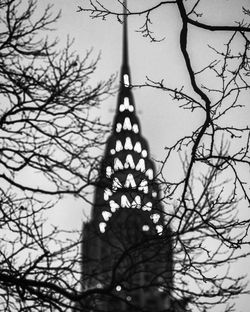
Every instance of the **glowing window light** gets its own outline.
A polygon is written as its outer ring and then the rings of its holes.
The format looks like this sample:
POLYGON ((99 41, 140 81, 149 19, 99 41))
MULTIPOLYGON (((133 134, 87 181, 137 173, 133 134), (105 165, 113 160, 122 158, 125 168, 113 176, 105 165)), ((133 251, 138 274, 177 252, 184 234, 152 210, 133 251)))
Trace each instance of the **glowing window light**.
POLYGON ((116 287, 116 291, 118 292, 122 290, 120 289, 122 289, 120 285, 118 285, 116 287))
POLYGON ((129 87, 129 83, 130 85, 129 80, 129 75, 128 74, 124 74, 123 76, 123 80, 125 87, 129 87))
POLYGON ((112 215, 113 214, 107 211, 103 211, 102 214, 104 220, 107 221, 109 220, 112 215))
POLYGON ((109 178, 110 178, 113 173, 113 168, 112 170, 111 166, 107 166, 106 169, 106 177, 109 178))
POLYGON ((127 177, 126 181, 124 186, 127 188, 131 187, 134 188, 136 187, 136 184, 134 178, 132 174, 128 174, 127 177))
POLYGON ((129 117, 127 117, 124 119, 123 128, 125 130, 131 130, 132 128, 132 126, 131 121, 129 117))
POLYGON ((149 217, 154 221, 152 222, 156 224, 159 220, 160 219, 160 215, 156 213, 154 214, 153 214, 149 217))
POLYGON ((162 235, 163 227, 162 225, 157 225, 156 228, 157 233, 160 235, 162 235))
POLYGON ((113 180, 112 189, 114 191, 118 190, 117 189, 122 187, 122 185, 118 178, 116 176, 113 180))
POLYGON ((135 146, 134 147, 134 151, 140 153, 141 153, 142 147, 141 148, 141 143, 140 142, 136 142, 135 146))
POLYGON ((121 123, 117 123, 116 126, 116 131, 117 133, 121 132, 122 126, 122 124, 121 123))
POLYGON ((136 168, 135 167, 134 161, 132 155, 130 154, 128 154, 126 158, 124 167, 126 168, 126 169, 130 167, 132 169, 136 168))
POLYGON ((122 144, 120 140, 118 140, 117 139, 116 144, 115 150, 118 152, 122 150, 123 150, 123 148, 122 144))
POLYGON ((109 188, 105 188, 104 193, 104 200, 107 201, 112 194, 113 194, 111 190, 109 188))
POLYGON ((125 150, 132 150, 133 149, 133 145, 130 137, 127 137, 125 141, 125 145, 124 146, 125 150))
POLYGON ((138 190, 143 191, 145 194, 148 193, 148 184, 147 180, 143 179, 140 184, 138 188, 138 190))
POLYGON ((152 209, 152 204, 153 203, 149 202, 141 208, 143 209, 141 210, 146 211, 151 211, 152 209))
POLYGON ((124 98, 124 103, 122 104, 120 104, 119 109, 120 112, 125 112, 123 111, 127 110, 131 112, 135 111, 134 110, 133 104, 132 106, 129 102, 129 98, 127 97, 124 98))
POLYGON ((119 158, 115 158, 114 161, 114 170, 122 170, 123 169, 123 165, 119 158))
POLYGON ((141 205, 141 198, 138 194, 133 201, 131 205, 132 208, 136 208, 140 209, 141 205))
POLYGON ((150 167, 145 173, 145 174, 149 179, 150 180, 154 179, 153 178, 153 171, 150 167))
POLYGON ((130 201, 128 199, 126 195, 122 195, 121 198, 121 207, 125 208, 126 206, 127 208, 131 207, 130 201))
POLYGON ((111 149, 110 152, 111 155, 114 155, 116 151, 114 150, 116 149, 111 149))
POLYGON ((121 207, 117 204, 119 203, 117 203, 113 200, 112 199, 109 203, 111 211, 111 212, 115 213, 113 212, 117 212, 115 211, 117 210, 121 207))
POLYGON ((133 128, 134 133, 139 133, 139 128, 137 124, 135 124, 134 123, 133 128))
POLYGON ((143 231, 149 231, 149 229, 150 229, 148 225, 143 225, 142 228, 143 231))
POLYGON ((100 232, 103 233, 105 232, 106 224, 105 222, 100 222, 99 225, 100 232))
POLYGON ((103 211, 102 214, 103 218, 106 222, 109 221, 109 220, 112 215, 112 213, 107 211, 103 211))
POLYGON ((144 172, 145 170, 145 163, 144 159, 140 159, 136 166, 136 170, 139 171, 144 172))
POLYGON ((147 157, 147 153, 148 154, 146 150, 143 150, 142 153, 142 157, 145 157, 143 158, 147 157))
POLYGON ((157 197, 157 193, 158 192, 154 191, 153 190, 152 195, 154 198, 157 197))

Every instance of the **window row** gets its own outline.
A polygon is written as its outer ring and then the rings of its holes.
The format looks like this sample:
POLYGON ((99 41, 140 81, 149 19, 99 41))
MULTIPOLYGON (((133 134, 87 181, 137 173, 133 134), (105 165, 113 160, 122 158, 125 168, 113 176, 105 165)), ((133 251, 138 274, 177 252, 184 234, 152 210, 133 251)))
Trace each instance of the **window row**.
POLYGON ((133 112, 134 110, 133 104, 132 106, 129 102, 129 98, 127 96, 126 98, 125 96, 124 101, 121 105, 120 103, 119 110, 121 112, 125 112, 123 111, 128 110, 129 112, 133 112))
POLYGON ((122 128, 123 130, 127 130, 131 131, 132 130, 135 134, 139 133, 139 127, 137 123, 136 125, 136 123, 132 125, 131 121, 129 117, 125 117, 123 124, 119 123, 116 124, 116 131, 117 133, 121 132, 122 128))
POLYGON ((125 141, 124 146, 120 140, 117 140, 115 144, 115 149, 111 149, 110 152, 111 155, 113 155, 117 152, 119 152, 123 150, 133 150, 138 153, 141 153, 142 157, 146 158, 148 155, 147 151, 144 149, 142 149, 141 143, 138 141, 136 142, 134 146, 133 145, 132 141, 130 137, 126 137, 125 141))

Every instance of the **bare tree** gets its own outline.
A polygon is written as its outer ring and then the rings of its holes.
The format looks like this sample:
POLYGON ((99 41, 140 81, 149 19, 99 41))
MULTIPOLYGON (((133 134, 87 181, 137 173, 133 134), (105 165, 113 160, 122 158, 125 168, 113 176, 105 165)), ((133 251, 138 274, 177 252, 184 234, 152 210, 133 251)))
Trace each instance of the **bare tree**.
MULTIPOLYGON (((150 87, 159 89, 159 92, 167 92, 175 103, 186 110, 202 112, 203 118, 197 128, 191 133, 179 138, 172 146, 166 148, 166 158, 161 162, 162 166, 159 176, 164 195, 162 199, 168 209, 166 209, 166 225, 170 224, 173 231, 175 262, 174 274, 175 278, 175 285, 173 290, 177 296, 188 297, 190 301, 190 308, 204 311, 221 303, 226 311, 234 311, 233 302, 227 300, 247 292, 245 279, 241 276, 235 276, 230 269, 231 264, 249 255, 249 218, 245 210, 250 204, 249 183, 249 169, 250 165, 249 150, 249 124, 238 125, 236 120, 232 120, 232 115, 245 108, 245 100, 250 88, 249 73, 250 29, 249 25, 250 11, 248 7, 244 7, 243 1, 238 3, 236 7, 241 9, 241 15, 238 20, 229 20, 225 17, 218 25, 210 22, 204 10, 204 0, 192 1, 174 0, 176 1, 160 1, 150 8, 146 3, 142 10, 136 11, 130 8, 126 15, 146 17, 140 30, 143 36, 153 41, 158 41, 152 21, 162 8, 168 6, 175 6, 181 22, 181 28, 177 38, 192 88, 191 90, 184 86, 172 88, 165 84, 164 79, 157 81, 150 79, 150 72, 146 81, 133 87, 150 87), (211 32, 216 40, 213 45, 208 45, 207 52, 211 58, 207 63, 197 63, 189 45, 193 29, 199 32, 201 38, 204 33, 211 32), (183 173, 179 180, 169 180, 165 168, 176 154, 182 155, 183 173), (216 39, 223 33, 223 41, 216 39)), ((113 3, 102 1, 91 1, 84 6, 79 7, 79 12, 89 13, 92 18, 113 18, 122 20, 122 5, 120 1, 120 9, 115 10, 113 3)))
MULTIPOLYGON (((72 52, 70 42, 63 51, 58 51, 57 42, 49 42, 42 34, 52 27, 58 16, 53 17, 49 7, 40 18, 35 18, 36 1, 30 0, 25 8, 18 0, 5 0, 0 3, 1 17, 0 49, 1 117, 1 193, 0 306, 3 311, 65 311, 79 301, 84 302, 86 311, 93 309, 89 301, 97 295, 112 295, 116 284, 114 279, 106 288, 93 287, 78 293, 80 283, 80 263, 79 240, 70 238, 72 233, 61 233, 55 228, 45 232, 42 212, 53 207, 64 194, 78 195, 87 201, 88 186, 95 182, 98 159, 96 151, 103 139, 104 129, 100 122, 92 117, 90 108, 95 109, 100 101, 111 92, 112 79, 93 88, 89 87, 89 79, 97 63, 89 61, 90 53, 82 60, 72 52)), ((249 245, 248 236, 249 218, 237 214, 239 205, 245 209, 249 204, 249 190, 246 177, 241 174, 241 166, 249 170, 249 127, 227 123, 225 117, 242 108, 241 96, 249 90, 249 28, 247 22, 223 24, 218 26, 204 22, 201 13, 203 1, 187 1, 177 0, 160 2, 154 6, 138 12, 127 11, 132 15, 145 15, 145 23, 140 31, 154 42, 158 36, 152 32, 151 16, 164 6, 175 5, 179 12, 182 25, 179 36, 180 47, 193 90, 189 94, 185 87, 170 88, 163 81, 155 81, 149 78, 138 87, 153 87, 170 94, 174 102, 184 109, 203 111, 204 119, 195 131, 181 138, 172 146, 166 148, 166 155, 158 179, 163 191, 162 201, 166 206, 166 228, 171 225, 175 265, 173 269, 175 284, 171 290, 175 297, 188 298, 191 309, 205 310, 222 303, 225 311, 233 311, 233 307, 227 300, 245 292, 245 280, 241 277, 232 275, 226 266, 248 255, 244 247, 249 245), (201 31, 226 32, 230 35, 222 47, 212 46, 208 49, 214 53, 214 59, 208 64, 196 64, 187 46, 191 25, 201 31), (174 154, 181 154, 183 165, 183 174, 180 180, 174 181, 167 178, 165 168, 174 154), (235 41, 240 36, 243 45, 235 48, 235 41), (216 83, 212 84, 205 78, 211 74, 216 83)), ((78 9, 90 13, 92 17, 122 17, 122 13, 109 10, 104 1, 91 1, 88 6, 78 9)), ((114 276, 119 267, 131 256, 127 249, 120 257, 112 269, 114 276)), ((131 247, 131 254, 142 252, 149 242, 145 241, 143 245, 131 247)), ((132 265, 133 272, 139 272, 142 268, 140 260, 132 265)), ((249 8, 241 8, 245 19, 249 18, 249 8)), ((157 287, 168 287, 162 282, 157 287)), ((146 287, 152 287, 151 281, 146 287)), ((87 263, 92 259, 84 259, 87 263)))
POLYGON ((72 49, 72 42, 68 41, 64 49, 59 49, 58 40, 50 41, 47 37, 47 32, 52 30, 60 15, 53 15, 50 5, 40 16, 37 10, 37 1, 2 0, 0 4, 0 95, 1 102, 0 125, 0 233, 0 311, 34 311, 65 310, 78 281, 77 269, 78 241, 71 241, 72 233, 64 233, 54 228, 44 227, 44 212, 53 207, 66 194, 73 194, 87 201, 88 187, 94 182, 96 174, 96 166, 98 162, 97 152, 108 128, 100 123, 95 112, 100 102, 110 94, 113 76, 109 81, 90 86, 90 79, 95 70, 98 60, 91 61, 91 51, 87 52, 82 60, 72 49))

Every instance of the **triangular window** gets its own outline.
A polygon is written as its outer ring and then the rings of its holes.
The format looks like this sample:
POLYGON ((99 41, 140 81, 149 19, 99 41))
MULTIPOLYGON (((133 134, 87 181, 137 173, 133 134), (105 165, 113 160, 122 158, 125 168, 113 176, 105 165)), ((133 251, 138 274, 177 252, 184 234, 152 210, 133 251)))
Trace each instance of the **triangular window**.
POLYGON ((126 168, 126 169, 130 167, 132 169, 136 168, 135 167, 134 161, 132 155, 130 154, 128 154, 126 158, 124 167, 126 168))
POLYGON ((114 213, 116 210, 120 208, 120 206, 113 200, 112 199, 109 203, 111 211, 112 212, 114 213))
POLYGON ((139 153, 141 153, 142 147, 141 148, 141 143, 140 142, 136 142, 135 146, 134 147, 134 151, 135 151, 139 153))
POLYGON ((145 192, 143 193, 148 193, 148 184, 147 180, 143 179, 140 184, 138 188, 138 190, 145 192))
POLYGON ((126 117, 123 124, 123 129, 126 130, 131 130, 132 128, 131 122, 129 117, 126 117))
POLYGON ((143 172, 145 171, 145 163, 144 159, 140 159, 136 166, 136 170, 143 172))
POLYGON ((125 150, 132 150, 133 149, 133 145, 130 137, 127 137, 125 141, 125 145, 124 146, 125 150))
POLYGON ((135 188, 136 186, 136 184, 134 178, 132 174, 128 174, 127 177, 126 181, 124 186, 127 188, 135 188))
POLYGON ((107 201, 112 194, 113 194, 111 190, 109 188, 105 188, 104 193, 104 200, 107 201))
POLYGON ((122 150, 123 150, 123 148, 122 144, 120 140, 118 140, 117 139, 116 144, 115 150, 118 152, 122 150))
POLYGON ((121 207, 125 208, 125 207, 129 208, 131 206, 130 202, 127 197, 126 195, 122 195, 121 198, 121 207))
POLYGON ((114 161, 114 170, 122 170, 123 169, 123 165, 119 158, 115 158, 114 161))
POLYGON ((141 208, 141 198, 138 194, 133 201, 131 205, 132 208, 139 208, 137 209, 141 208))
POLYGON ((109 220, 112 215, 113 214, 107 211, 103 211, 102 214, 104 220, 107 221, 109 220))
POLYGON ((115 191, 119 188, 122 188, 122 184, 121 183, 117 177, 116 176, 113 180, 112 190, 115 191))

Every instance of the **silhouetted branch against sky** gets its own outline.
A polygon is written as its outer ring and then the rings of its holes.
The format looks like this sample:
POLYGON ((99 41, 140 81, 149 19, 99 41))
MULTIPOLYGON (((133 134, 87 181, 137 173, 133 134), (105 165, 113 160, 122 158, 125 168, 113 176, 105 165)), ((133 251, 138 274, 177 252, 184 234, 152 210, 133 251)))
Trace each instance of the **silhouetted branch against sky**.
MULTIPOLYGON (((82 57, 73 51, 73 43, 69 40, 62 49, 58 39, 49 40, 59 16, 51 6, 41 13, 37 8, 39 1, 2 0, 0 4, 0 93, 1 100, 0 115, 0 192, 1 196, 0 209, 0 311, 65 311, 74 305, 79 299, 86 300, 86 311, 91 310, 88 299, 97 294, 111 294, 116 285, 116 269, 129 254, 123 253, 113 269, 113 282, 105 288, 98 287, 79 292, 82 260, 80 253, 81 237, 72 231, 61 231, 55 226, 49 228, 43 214, 63 205, 64 195, 77 197, 89 203, 90 186, 96 183, 98 167, 106 136, 111 129, 97 117, 102 114, 97 110, 102 102, 114 94, 114 74, 106 81, 96 82, 93 78, 99 59, 92 60, 91 50, 82 57)), ((189 297, 191 306, 195 312, 210 308, 222 310, 219 304, 247 291, 244 277, 232 274, 226 267, 249 256, 249 214, 244 213, 250 204, 249 183, 249 169, 250 165, 249 144, 250 137, 249 122, 238 124, 237 113, 248 105, 250 84, 249 35, 250 12, 247 2, 242 7, 242 16, 232 19, 226 18, 226 8, 224 20, 212 22, 206 12, 213 10, 209 1, 176 1, 156 1, 150 6, 145 0, 133 10, 132 1, 126 14, 136 18, 144 17, 139 33, 154 44, 167 42, 169 38, 156 35, 154 14, 167 14, 166 8, 175 8, 178 12, 176 36, 187 79, 186 84, 174 86, 164 79, 153 79, 150 72, 145 76, 145 81, 140 81, 133 86, 133 90, 150 88, 162 94, 165 103, 165 94, 182 110, 194 114, 201 111, 201 118, 188 133, 179 135, 165 150, 163 159, 158 161, 159 169, 158 180, 162 187, 162 200, 166 208, 166 225, 171 225, 175 258, 173 295, 177 297, 189 297), (197 62, 196 57, 200 52, 192 39, 196 29, 200 38, 207 32, 215 35, 227 34, 206 47, 210 57, 203 55, 197 62), (175 172, 174 176, 170 174, 170 166, 175 172)), ((89 14, 89 26, 93 18, 122 20, 123 8, 121 1, 85 1, 74 16, 89 14)), ((162 114, 167 130, 161 136, 165 138, 170 135, 167 128, 168 116, 162 114)), ((176 134, 182 125, 190 121, 180 119, 176 126, 176 134)), ((224 311, 233 311, 231 301, 224 311)), ((232 3, 232 9, 240 6, 239 1, 232 3)), ((163 56, 161 63, 169 61, 163 56)), ((74 4, 67 5, 75 10, 74 4)), ((85 259, 87 265, 92 259, 85 259)))

